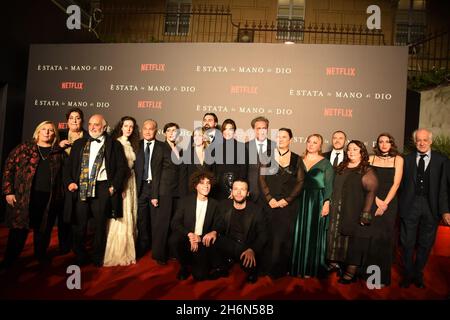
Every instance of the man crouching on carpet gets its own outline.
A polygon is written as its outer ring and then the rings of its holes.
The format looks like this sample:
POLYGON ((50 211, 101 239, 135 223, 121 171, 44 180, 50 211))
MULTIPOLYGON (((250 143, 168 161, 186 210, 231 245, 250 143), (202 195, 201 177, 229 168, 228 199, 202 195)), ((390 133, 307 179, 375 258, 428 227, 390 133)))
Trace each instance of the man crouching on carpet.
POLYGON ((180 270, 177 276, 178 280, 186 280, 192 272, 194 280, 205 280, 210 278, 209 272, 213 263, 214 249, 212 246, 217 237, 216 226, 219 220, 219 213, 218 202, 208 196, 214 183, 214 174, 204 171, 198 171, 191 176, 190 181, 191 188, 197 192, 186 197, 180 201, 180 206, 177 210, 171 224, 173 232, 168 243, 173 249, 173 251, 180 264, 180 270))
MULTIPOLYGON (((233 182, 232 189, 232 200, 224 200, 219 207, 223 210, 222 218, 218 226, 219 233, 215 245, 220 255, 226 258, 229 265, 233 262, 239 262, 242 269, 248 273, 247 281, 253 283, 257 281, 257 261, 259 266, 262 253, 267 241, 267 230, 262 208, 247 200, 249 194, 247 181, 241 179, 237 179, 233 182)), ((219 269, 214 273, 219 275, 227 273, 219 269)))

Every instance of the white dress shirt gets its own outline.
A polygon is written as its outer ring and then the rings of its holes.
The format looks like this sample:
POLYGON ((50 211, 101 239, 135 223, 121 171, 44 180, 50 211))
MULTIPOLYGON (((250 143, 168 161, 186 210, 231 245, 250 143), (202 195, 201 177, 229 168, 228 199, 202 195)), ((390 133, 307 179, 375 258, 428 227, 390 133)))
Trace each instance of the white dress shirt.
MULTIPOLYGON (((100 149, 104 144, 105 142, 105 136, 103 135, 97 138, 101 142, 91 141, 90 147, 89 164, 89 177, 90 177, 95 160, 100 149)), ((97 177, 96 181, 106 181, 107 179, 107 175, 105 165, 105 157, 104 157, 100 168, 98 174, 97 172, 97 177)))
POLYGON ((208 199, 203 201, 198 199, 197 198, 196 213, 195 229, 194 233, 197 235, 201 236, 203 232, 203 227, 205 219, 208 201, 208 199))
POLYGON ((255 141, 257 153, 259 153, 261 143, 262 145, 262 153, 267 153, 268 138, 264 139, 266 140, 260 141, 256 139, 253 141, 255 141))
POLYGON ((155 140, 150 140, 152 141, 146 140, 144 138, 143 144, 144 142, 144 158, 145 156, 145 152, 147 145, 147 143, 151 142, 150 148, 149 161, 148 173, 148 177, 144 177, 144 181, 145 180, 149 181, 152 180, 151 163, 151 162, 153 151, 155 144, 155 140))
POLYGON ((338 150, 333 149, 330 156, 330 160, 331 164, 334 164, 334 160, 336 156, 337 153, 339 153, 338 158, 337 166, 338 165, 344 160, 344 149, 338 150))
MULTIPOLYGON (((426 170, 430 162, 431 158, 431 150, 430 150, 424 154, 428 155, 424 157, 424 165, 425 163, 424 171, 426 170)), ((421 153, 419 152, 417 152, 416 157, 416 164, 418 167, 420 158, 421 153)))

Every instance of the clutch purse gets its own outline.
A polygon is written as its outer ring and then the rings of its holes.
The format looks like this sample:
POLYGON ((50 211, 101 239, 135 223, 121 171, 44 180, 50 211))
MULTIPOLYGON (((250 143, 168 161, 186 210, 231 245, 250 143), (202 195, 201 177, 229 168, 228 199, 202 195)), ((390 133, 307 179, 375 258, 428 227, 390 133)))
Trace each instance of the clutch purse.
POLYGON ((362 226, 366 226, 370 225, 372 220, 372 216, 370 212, 362 212, 360 215, 360 223, 362 226))

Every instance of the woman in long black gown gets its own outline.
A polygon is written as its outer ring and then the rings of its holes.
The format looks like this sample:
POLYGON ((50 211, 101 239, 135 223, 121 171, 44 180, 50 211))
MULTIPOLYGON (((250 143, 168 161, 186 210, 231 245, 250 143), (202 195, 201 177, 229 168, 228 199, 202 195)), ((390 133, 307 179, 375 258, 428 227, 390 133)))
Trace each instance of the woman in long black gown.
POLYGON ((381 133, 377 139, 377 144, 374 148, 374 155, 370 156, 369 161, 372 167, 377 173, 379 184, 376 200, 377 207, 371 228, 372 236, 370 248, 366 266, 375 265, 380 267, 381 275, 381 286, 389 285, 391 280, 391 269, 394 257, 395 237, 395 226, 397 215, 397 198, 396 194, 401 182, 403 171, 403 159, 398 153, 394 138, 388 133, 381 133))
POLYGON ((346 265, 346 269, 339 280, 340 283, 347 284, 356 280, 356 273, 359 267, 365 264, 370 242, 370 221, 372 217, 372 207, 374 203, 378 184, 378 180, 374 169, 370 168, 368 154, 366 148, 362 142, 357 140, 352 140, 346 147, 347 158, 338 166, 333 186, 333 192, 331 204, 330 219, 330 226, 328 232, 328 244, 327 257, 329 261, 337 262, 346 265))
POLYGON ((299 206, 299 201, 298 197, 302 189, 304 177, 304 172, 300 156, 289 149, 292 138, 292 130, 285 128, 281 128, 278 133, 277 142, 277 147, 274 151, 271 161, 270 166, 262 166, 260 180, 261 189, 266 200, 265 209, 267 216, 269 235, 269 241, 263 268, 270 276, 277 278, 286 275, 289 269, 294 225, 299 206))

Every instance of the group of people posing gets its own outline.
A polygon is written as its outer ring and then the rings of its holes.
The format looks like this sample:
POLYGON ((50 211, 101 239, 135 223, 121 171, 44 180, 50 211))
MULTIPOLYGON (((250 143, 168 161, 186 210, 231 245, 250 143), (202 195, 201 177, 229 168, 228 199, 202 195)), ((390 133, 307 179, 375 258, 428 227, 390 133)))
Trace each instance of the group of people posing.
POLYGON ((255 282, 260 274, 276 278, 285 276, 324 277, 333 272, 338 272, 340 283, 347 284, 368 276, 368 266, 376 266, 381 271, 381 286, 390 285, 392 267, 399 237, 402 251, 403 276, 400 286, 425 287, 423 273, 440 222, 450 225, 449 200, 450 160, 431 149, 432 133, 425 129, 417 129, 412 136, 417 150, 402 158, 390 133, 380 133, 371 156, 362 141, 348 140, 344 131, 335 131, 332 136, 332 151, 322 154, 323 138, 320 134, 309 134, 302 156, 290 150, 293 134, 290 128, 278 128, 275 141, 268 138, 269 119, 257 116, 251 123, 255 138, 243 143, 236 140, 236 123, 231 119, 224 120, 220 127, 216 114, 208 113, 203 116, 203 126, 195 128, 187 148, 181 148, 178 143, 180 129, 177 123, 164 124, 165 142, 156 140, 158 125, 155 120, 145 120, 140 131, 134 117, 124 116, 108 135, 106 121, 100 113, 90 117, 87 132, 83 128, 83 111, 74 107, 66 113, 68 129, 58 130, 52 121, 44 121, 35 128, 32 141, 20 144, 9 155, 4 166, 2 190, 7 203, 6 223, 10 229, 2 268, 10 268, 23 250, 29 230, 33 229, 35 257, 42 263, 49 263, 47 252, 53 227, 57 219, 60 254, 66 254, 73 250, 78 265, 92 263, 98 267, 129 265, 150 252, 153 259, 163 267, 171 257, 177 259, 181 267, 176 278, 183 280, 192 275, 197 281, 227 276, 232 263, 239 263, 248 274, 248 282, 255 282), (86 246, 89 222, 94 237, 91 248, 86 246))

